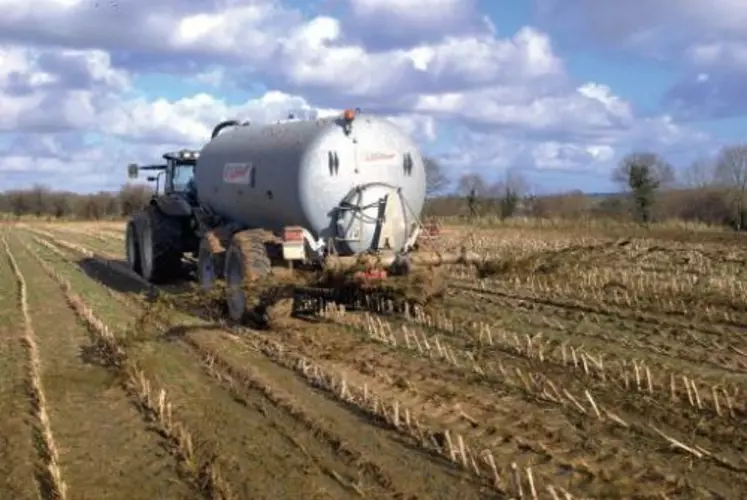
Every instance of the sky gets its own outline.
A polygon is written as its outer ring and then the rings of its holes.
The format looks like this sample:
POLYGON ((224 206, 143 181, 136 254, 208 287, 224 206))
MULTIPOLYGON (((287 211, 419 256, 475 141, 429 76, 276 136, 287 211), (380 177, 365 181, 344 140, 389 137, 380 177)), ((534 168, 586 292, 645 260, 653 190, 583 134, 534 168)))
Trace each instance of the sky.
POLYGON ((500 180, 509 170, 521 172, 535 193, 613 191, 610 171, 628 152, 656 152, 681 171, 696 159, 713 158, 723 146, 747 141, 747 5, 741 0, 432 0, 36 0, 0 0, 0 191, 39 184, 80 192, 117 189, 127 181, 126 164, 156 162, 166 150, 202 147, 217 121, 232 118, 260 123, 284 119, 290 112, 307 117, 326 116, 354 106, 391 119, 419 143, 423 153, 437 158, 452 181, 465 174, 479 174, 489 181, 500 180))

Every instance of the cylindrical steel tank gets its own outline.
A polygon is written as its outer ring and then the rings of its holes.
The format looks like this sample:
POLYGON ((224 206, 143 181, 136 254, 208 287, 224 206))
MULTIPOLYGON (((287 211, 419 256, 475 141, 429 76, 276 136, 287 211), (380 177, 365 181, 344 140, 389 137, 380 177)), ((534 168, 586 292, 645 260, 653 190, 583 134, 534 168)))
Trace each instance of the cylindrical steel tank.
POLYGON ((286 226, 301 226, 310 231, 315 238, 334 242, 335 250, 342 254, 354 254, 376 246, 400 250, 414 230, 424 204, 426 184, 424 165, 417 146, 410 137, 388 120, 359 113, 351 121, 342 117, 318 120, 295 120, 264 126, 244 125, 226 129, 205 145, 200 154, 195 171, 195 184, 200 201, 221 216, 247 227, 279 231, 286 226), (377 223, 385 218, 386 224, 377 223))

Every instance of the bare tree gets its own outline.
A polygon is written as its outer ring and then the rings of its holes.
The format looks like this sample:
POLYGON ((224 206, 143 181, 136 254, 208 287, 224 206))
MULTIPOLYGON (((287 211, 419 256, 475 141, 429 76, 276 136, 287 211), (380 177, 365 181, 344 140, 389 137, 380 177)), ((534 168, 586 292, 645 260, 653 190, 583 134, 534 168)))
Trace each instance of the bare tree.
POLYGON ((719 183, 723 185, 728 191, 729 198, 734 210, 734 222, 737 230, 740 230, 747 225, 747 144, 729 146, 722 149, 718 157, 716 164, 716 177, 719 183))
POLYGON ((487 194, 487 185, 484 179, 478 174, 473 174, 463 174, 459 179, 457 186, 457 192, 462 195, 466 196, 470 217, 473 218, 479 215, 481 202, 479 201, 487 194))
MULTIPOLYGON (((111 192, 103 192, 87 194, 80 194, 62 191, 55 191, 41 185, 35 185, 29 189, 9 191, 4 193, 0 193, 0 213, 9 212, 18 217, 30 215, 61 218, 66 217, 73 217, 87 219, 114 218, 122 216, 123 211, 120 194, 111 192)), ((147 203, 149 194, 149 187, 132 186, 130 195, 131 201, 130 206, 134 209, 147 203)))
POLYGON ((467 173, 469 174, 463 174, 459 179, 457 185, 457 192, 462 195, 466 196, 472 193, 477 197, 483 197, 487 194, 488 186, 483 177, 479 174, 467 173))
POLYGON ((50 213, 51 203, 51 190, 45 186, 36 183, 31 189, 29 193, 29 201, 31 205, 31 212, 38 217, 50 213))
POLYGON ((715 179, 715 175, 716 165, 714 161, 702 158, 694 161, 686 168, 682 171, 682 180, 685 186, 691 188, 702 189, 712 185, 715 179))
POLYGON ((632 153, 624 157, 613 173, 613 180, 623 185, 632 195, 637 219, 641 222, 646 223, 650 222, 652 218, 652 211, 656 196, 660 188, 670 185, 675 179, 674 170, 672 166, 654 153, 632 153))
POLYGON ((62 192, 52 192, 50 195, 50 203, 52 215, 57 218, 63 218, 72 215, 73 211, 71 200, 71 194, 62 192))
POLYGON ((509 170, 503 179, 491 185, 488 189, 488 195, 497 202, 497 207, 501 217, 505 219, 514 215, 518 209, 523 198, 528 192, 528 183, 522 174, 516 170, 509 170))
POLYGON ((123 216, 130 216, 142 208, 146 206, 151 196, 153 191, 150 186, 138 184, 124 184, 121 188, 118 194, 120 210, 123 216))
POLYGON ((31 213, 32 209, 32 203, 31 203, 28 191, 15 190, 7 193, 8 203, 13 214, 17 217, 31 213))
POLYGON ((426 182, 426 195, 429 197, 444 190, 449 182, 444 172, 441 164, 435 158, 429 157, 424 157, 423 159, 425 168, 426 182))

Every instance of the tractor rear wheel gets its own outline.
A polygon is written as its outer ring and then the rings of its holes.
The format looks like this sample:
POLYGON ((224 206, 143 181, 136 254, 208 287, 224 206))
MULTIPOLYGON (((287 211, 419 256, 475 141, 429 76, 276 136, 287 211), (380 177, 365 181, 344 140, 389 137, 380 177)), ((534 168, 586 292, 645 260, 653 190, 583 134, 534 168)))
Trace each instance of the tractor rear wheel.
POLYGON ((250 231, 241 232, 234 235, 225 256, 226 303, 229 317, 234 321, 241 323, 252 317, 254 307, 249 305, 247 299, 247 292, 272 273, 270 259, 265 245, 262 231, 250 231))
POLYGON ((139 245, 141 276, 148 281, 154 283, 163 283, 174 279, 180 275, 183 269, 181 259, 182 255, 179 249, 179 244, 182 234, 180 221, 163 213, 155 205, 150 205, 145 210, 139 228, 139 245))

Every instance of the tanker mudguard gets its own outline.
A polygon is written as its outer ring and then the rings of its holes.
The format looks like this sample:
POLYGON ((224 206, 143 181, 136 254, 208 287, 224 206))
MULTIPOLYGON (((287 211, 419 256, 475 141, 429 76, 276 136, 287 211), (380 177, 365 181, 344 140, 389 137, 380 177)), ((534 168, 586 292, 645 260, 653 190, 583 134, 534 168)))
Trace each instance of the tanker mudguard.
POLYGON ((191 216, 193 212, 192 208, 189 204, 183 197, 176 195, 165 195, 154 198, 153 202, 165 215, 176 217, 182 217, 191 216))

